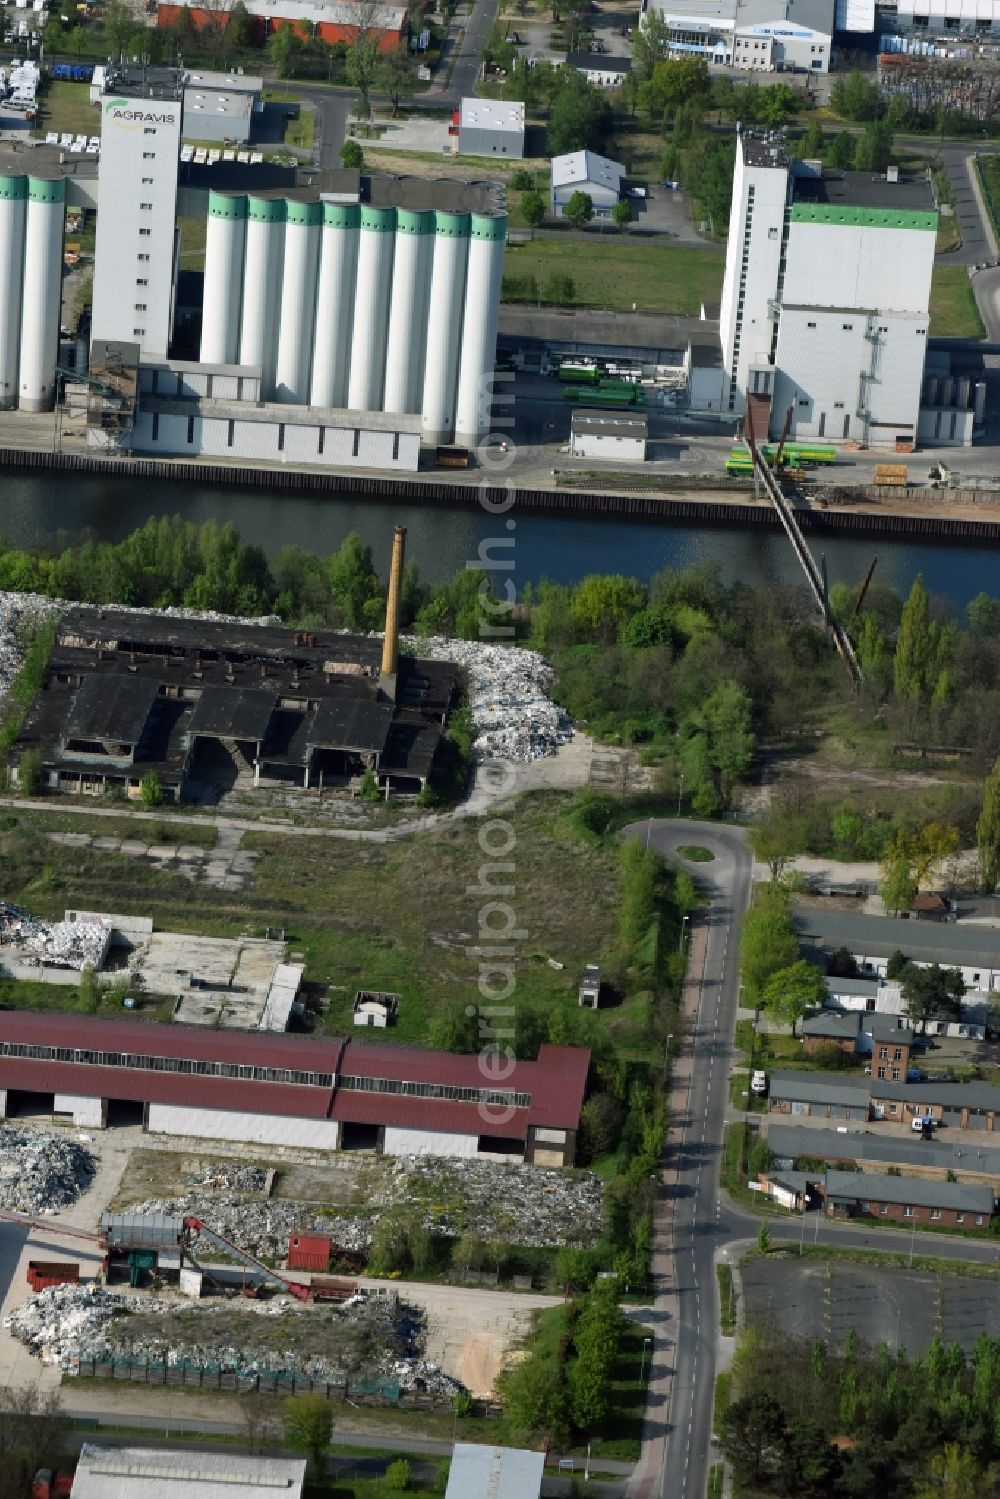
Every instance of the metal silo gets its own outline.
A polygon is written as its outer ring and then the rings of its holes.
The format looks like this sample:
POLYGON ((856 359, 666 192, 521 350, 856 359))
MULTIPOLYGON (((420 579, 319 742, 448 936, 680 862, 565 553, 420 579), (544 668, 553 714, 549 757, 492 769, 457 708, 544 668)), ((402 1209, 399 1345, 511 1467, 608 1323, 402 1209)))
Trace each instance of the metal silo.
POLYGON ((265 199, 250 195, 247 201, 247 216, 239 352, 240 365, 262 368, 261 399, 270 399, 274 387, 278 329, 281 299, 284 243, 285 203, 283 199, 265 199))
POLYGON ((388 412, 415 413, 421 409, 428 303, 435 228, 434 212, 398 209, 391 295, 389 308, 383 409, 388 412))
POLYGON ((281 307, 278 334, 275 398, 280 402, 304 405, 309 404, 318 266, 323 205, 318 202, 289 201, 286 205, 281 307))
POLYGON ((15 407, 18 401, 19 360, 26 210, 28 184, 25 175, 0 177, 0 408, 15 407))
POLYGON ((347 384, 351 350, 351 331, 353 323, 361 209, 358 203, 324 203, 324 210, 316 311, 310 404, 317 407, 342 407, 346 404, 347 384))
POLYGON ((63 178, 52 180, 29 177, 25 235, 21 338, 19 369, 19 406, 28 411, 48 410, 55 404, 55 377, 60 321, 63 260, 63 230, 65 187, 63 178))
POLYGON ((394 249, 396 209, 364 205, 361 210, 361 221, 347 405, 352 410, 381 411, 386 356, 386 338, 394 249))
POLYGON ((427 324, 426 355, 423 389, 422 426, 424 440, 431 443, 449 442, 454 436, 457 377, 470 231, 469 214, 438 211, 436 223, 427 324))
POLYGON ((199 362, 215 365, 236 363, 239 355, 240 317, 246 232, 247 200, 245 195, 227 195, 210 191, 209 198, 205 256, 203 311, 199 362))
POLYGON ((507 220, 505 216, 474 215, 472 219, 458 377, 456 412, 456 443, 475 447, 489 431, 491 396, 495 364, 497 324, 507 220))

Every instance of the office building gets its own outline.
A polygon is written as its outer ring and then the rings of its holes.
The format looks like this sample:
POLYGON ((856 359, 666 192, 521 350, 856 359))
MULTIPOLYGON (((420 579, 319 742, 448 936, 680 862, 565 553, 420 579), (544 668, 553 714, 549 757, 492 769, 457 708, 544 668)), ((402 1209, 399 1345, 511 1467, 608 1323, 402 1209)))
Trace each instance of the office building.
POLYGON ((640 25, 651 11, 657 11, 667 23, 672 54, 703 56, 709 63, 750 71, 828 72, 834 31, 834 0, 645 0, 640 25))

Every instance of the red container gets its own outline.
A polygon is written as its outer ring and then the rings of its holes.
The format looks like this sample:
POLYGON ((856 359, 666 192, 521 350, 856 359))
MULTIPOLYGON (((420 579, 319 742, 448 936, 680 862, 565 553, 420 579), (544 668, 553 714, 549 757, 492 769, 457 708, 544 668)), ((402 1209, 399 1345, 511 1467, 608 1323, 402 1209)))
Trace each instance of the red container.
POLYGON ((27 1280, 33 1291, 37 1292, 53 1286, 78 1283, 80 1278, 80 1268, 78 1263, 58 1262, 41 1262, 29 1261, 27 1280))
POLYGON ((328 1269, 331 1254, 332 1242, 330 1236, 292 1233, 289 1238, 287 1261, 287 1269, 318 1271, 322 1272, 328 1269))
POLYGON ((39 1469, 35 1475, 32 1488, 32 1499, 67 1499, 71 1494, 73 1483, 73 1473, 59 1473, 55 1474, 49 1469, 39 1469))
POLYGON ((313 1301, 343 1302, 358 1293, 358 1284, 356 1280, 321 1276, 314 1276, 310 1287, 313 1301))

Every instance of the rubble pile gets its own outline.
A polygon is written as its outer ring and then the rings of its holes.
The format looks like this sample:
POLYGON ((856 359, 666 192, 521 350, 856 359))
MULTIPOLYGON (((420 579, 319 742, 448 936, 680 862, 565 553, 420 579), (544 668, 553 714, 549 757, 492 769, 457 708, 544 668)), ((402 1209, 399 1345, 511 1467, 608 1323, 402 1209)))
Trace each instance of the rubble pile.
POLYGON ((210 1300, 193 1304, 179 1298, 130 1296, 91 1285, 56 1286, 34 1296, 11 1314, 11 1333, 40 1360, 71 1374, 79 1372, 80 1361, 130 1358, 138 1362, 217 1368, 243 1375, 292 1373, 331 1383, 375 1377, 399 1382, 402 1388, 452 1396, 463 1387, 422 1356, 423 1328, 419 1317, 392 1296, 374 1296, 338 1307, 307 1306, 284 1296, 265 1302, 210 1300))
POLYGON ((428 1156, 410 1156, 396 1159, 391 1177, 376 1194, 381 1206, 406 1205, 422 1216, 423 1225, 430 1233, 455 1237, 468 1232, 532 1247, 560 1247, 567 1244, 591 1244, 600 1236, 603 1222, 603 1182, 591 1172, 568 1173, 518 1163, 504 1167, 488 1161, 453 1159, 428 1156))
POLYGON ((23 907, 0 901, 0 945, 11 945, 22 958, 34 959, 39 962, 81 971, 85 968, 99 969, 103 964, 111 934, 108 925, 102 922, 64 922, 50 923, 34 916, 23 907))
POLYGON ((475 732, 474 751, 479 760, 494 758, 524 762, 555 754, 559 746, 572 738, 573 732, 569 717, 549 696, 554 673, 538 651, 437 637, 406 637, 401 644, 422 658, 453 662, 464 669, 468 682, 468 698, 475 732))
POLYGON ((86 1148, 66 1136, 3 1125, 0 1129, 0 1210, 31 1215, 50 1214, 70 1205, 91 1185, 96 1169, 96 1158, 86 1148))
MULTIPOLYGON (((241 1248, 268 1261, 281 1262, 286 1256, 290 1232, 327 1234, 337 1248, 348 1251, 363 1251, 370 1242, 370 1220, 366 1217, 318 1214, 314 1206, 281 1200, 256 1201, 225 1192, 215 1195, 190 1192, 177 1197, 147 1200, 129 1205, 129 1211, 136 1213, 199 1218, 211 1229, 241 1248)), ((213 1246, 204 1243, 201 1248, 209 1259, 213 1254, 213 1246)), ((191 1246, 196 1257, 199 1253, 199 1239, 194 1237, 191 1246)))
POLYGON ((227 1192, 235 1192, 252 1194, 263 1192, 268 1176, 264 1168, 250 1165, 242 1165, 234 1161, 209 1161, 188 1178, 187 1185, 192 1188, 204 1188, 227 1192))

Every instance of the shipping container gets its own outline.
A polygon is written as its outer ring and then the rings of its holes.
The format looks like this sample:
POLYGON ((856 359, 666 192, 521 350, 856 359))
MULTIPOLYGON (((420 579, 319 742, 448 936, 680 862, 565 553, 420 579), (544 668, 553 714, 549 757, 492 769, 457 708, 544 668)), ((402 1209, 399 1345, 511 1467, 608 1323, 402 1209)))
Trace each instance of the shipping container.
POLYGON ((357 1280, 319 1276, 313 1276, 311 1283, 311 1294, 314 1301, 345 1301, 358 1294, 358 1285, 357 1280))
POLYGON ((28 1267, 27 1282, 37 1292, 53 1286, 78 1283, 80 1278, 80 1268, 78 1263, 30 1261, 28 1267))
POLYGON ((463 448, 439 445, 436 450, 436 464, 441 467, 456 468, 468 468, 470 464, 470 455, 468 449, 463 448))
POLYGON ((287 1266, 289 1270, 325 1271, 329 1265, 332 1244, 330 1236, 310 1234, 292 1233, 289 1238, 287 1258, 287 1266))

